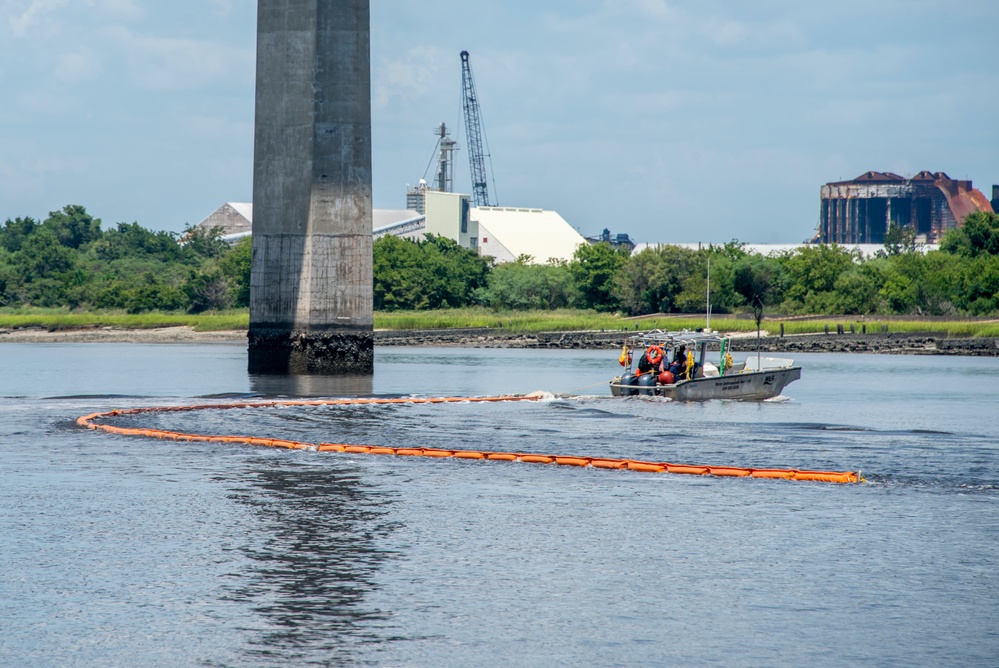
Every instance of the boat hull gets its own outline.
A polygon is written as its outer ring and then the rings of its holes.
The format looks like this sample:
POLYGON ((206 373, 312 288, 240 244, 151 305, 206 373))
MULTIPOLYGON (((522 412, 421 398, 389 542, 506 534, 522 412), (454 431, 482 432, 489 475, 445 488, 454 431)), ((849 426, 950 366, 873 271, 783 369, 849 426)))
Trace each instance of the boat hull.
POLYGON ((786 386, 801 377, 801 367, 787 367, 686 380, 670 385, 658 385, 654 387, 640 387, 620 384, 620 377, 613 379, 610 383, 612 396, 623 396, 640 395, 665 397, 678 401, 702 401, 718 399, 751 400, 764 400, 780 395, 786 386))

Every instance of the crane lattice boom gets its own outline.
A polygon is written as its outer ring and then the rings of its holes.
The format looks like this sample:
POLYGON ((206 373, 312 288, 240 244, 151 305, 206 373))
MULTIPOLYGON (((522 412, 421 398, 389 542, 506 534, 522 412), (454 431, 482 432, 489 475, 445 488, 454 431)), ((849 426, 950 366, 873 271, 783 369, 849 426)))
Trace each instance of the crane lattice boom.
POLYGON ((461 51, 463 108, 469 147, 469 160, 471 176, 473 201, 475 206, 493 206, 489 199, 485 161, 486 155, 483 148, 482 131, 482 126, 478 101, 470 66, 468 51, 461 51))

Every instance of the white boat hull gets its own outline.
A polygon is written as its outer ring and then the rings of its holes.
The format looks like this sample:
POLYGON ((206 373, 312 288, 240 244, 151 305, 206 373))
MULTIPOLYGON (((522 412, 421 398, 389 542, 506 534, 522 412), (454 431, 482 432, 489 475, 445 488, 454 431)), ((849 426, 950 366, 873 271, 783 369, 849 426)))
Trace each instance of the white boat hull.
POLYGON ((752 400, 764 400, 780 395, 786 386, 801 377, 801 367, 794 366, 730 374, 723 376, 715 376, 685 380, 669 385, 657 385, 653 387, 644 387, 620 384, 621 377, 614 378, 610 383, 612 396, 625 396, 640 395, 665 397, 678 401, 701 401, 717 399, 752 400))

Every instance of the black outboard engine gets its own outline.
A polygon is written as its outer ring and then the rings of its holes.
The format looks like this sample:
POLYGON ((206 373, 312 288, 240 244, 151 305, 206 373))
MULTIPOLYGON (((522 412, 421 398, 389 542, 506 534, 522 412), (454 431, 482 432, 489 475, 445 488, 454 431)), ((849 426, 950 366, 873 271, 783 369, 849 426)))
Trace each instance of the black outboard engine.
POLYGON ((623 386, 629 386, 622 389, 622 396, 633 396, 638 394, 638 390, 632 387, 636 385, 637 377, 630 372, 621 376, 620 383, 623 386))
POLYGON ((650 396, 654 394, 654 389, 656 385, 656 379, 655 374, 650 373, 639 376, 637 384, 640 389, 638 393, 646 396, 650 396))

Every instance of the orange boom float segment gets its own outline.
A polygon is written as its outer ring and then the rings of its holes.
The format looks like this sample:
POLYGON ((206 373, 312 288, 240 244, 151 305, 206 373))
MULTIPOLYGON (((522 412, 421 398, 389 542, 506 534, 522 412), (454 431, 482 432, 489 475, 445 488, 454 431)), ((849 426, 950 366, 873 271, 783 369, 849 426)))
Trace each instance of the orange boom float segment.
POLYGON ((530 463, 629 471, 729 477, 752 477, 833 483, 856 483, 863 480, 857 472, 816 471, 680 464, 581 456, 499 452, 471 450, 452 450, 416 447, 397 447, 357 444, 313 443, 266 437, 226 435, 203 435, 152 429, 130 428, 104 424, 101 419, 161 412, 318 406, 468 403, 535 401, 541 398, 541 394, 508 396, 478 397, 332 399, 328 400, 252 402, 137 408, 87 414, 75 421, 79 427, 121 435, 184 441, 219 443, 236 443, 293 450, 310 450, 351 454, 367 454, 530 463))

